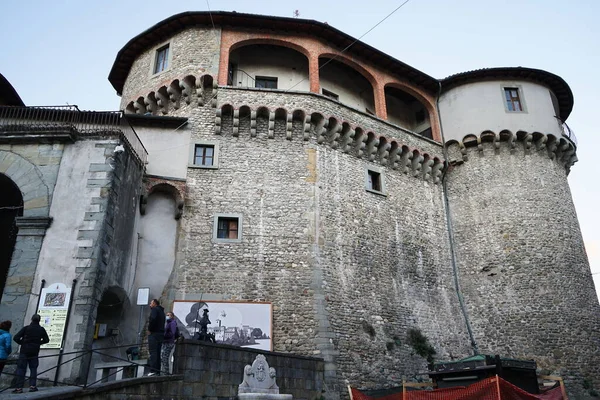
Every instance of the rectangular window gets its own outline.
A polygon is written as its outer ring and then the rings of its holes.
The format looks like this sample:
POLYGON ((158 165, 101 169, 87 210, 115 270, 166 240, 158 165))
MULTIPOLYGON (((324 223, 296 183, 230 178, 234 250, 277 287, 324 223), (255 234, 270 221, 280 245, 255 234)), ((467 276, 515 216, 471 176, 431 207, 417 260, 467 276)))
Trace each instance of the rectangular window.
POLYGON ((217 239, 238 239, 238 218, 232 218, 218 217, 217 239))
POLYGON ((154 70, 154 74, 156 74, 163 71, 167 69, 168 65, 169 51, 169 45, 166 45, 156 50, 156 54, 154 70))
POLYGON ((523 107, 518 88, 511 87, 505 87, 504 90, 507 109, 509 111, 515 111, 519 112, 523 111, 523 107))
POLYGON ((368 170, 367 173, 367 189, 374 191, 381 192, 382 192, 381 178, 381 174, 378 172, 372 170, 368 170))
POLYGON ((322 89, 322 93, 323 95, 333 99, 337 101, 339 101, 339 95, 323 88, 322 89))
POLYGON ((210 145, 195 145, 194 158, 194 165, 203 166, 213 166, 214 156, 214 146, 210 145))
POLYGON ((256 76, 255 81, 255 87, 258 88, 277 89, 277 79, 278 78, 274 77, 256 76))
POLYGON ((242 240, 242 214, 236 214, 217 214, 214 216, 212 241, 215 243, 240 243, 242 240))

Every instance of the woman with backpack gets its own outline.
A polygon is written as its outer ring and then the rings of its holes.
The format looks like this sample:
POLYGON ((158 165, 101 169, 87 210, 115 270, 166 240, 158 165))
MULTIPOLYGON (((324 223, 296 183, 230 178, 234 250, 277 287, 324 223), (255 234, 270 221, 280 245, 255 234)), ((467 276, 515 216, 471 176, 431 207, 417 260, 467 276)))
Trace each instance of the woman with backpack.
POLYGON ((2 372, 8 357, 12 352, 12 345, 11 347, 12 337, 9 331, 12 326, 12 322, 8 320, 0 323, 0 376, 2 372))
POLYGON ((161 350, 161 360, 162 364, 161 373, 163 375, 171 375, 171 367, 170 362, 173 351, 175 346, 175 342, 178 338, 179 334, 177 326, 177 322, 173 313, 168 311, 166 314, 166 324, 165 329, 164 338, 161 350))

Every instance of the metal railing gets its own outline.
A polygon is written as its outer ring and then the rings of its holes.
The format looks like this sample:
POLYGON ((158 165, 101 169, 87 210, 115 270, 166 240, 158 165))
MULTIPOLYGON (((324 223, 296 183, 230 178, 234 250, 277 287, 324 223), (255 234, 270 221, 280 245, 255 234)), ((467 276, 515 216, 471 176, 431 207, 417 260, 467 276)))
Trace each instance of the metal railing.
POLYGON ((577 139, 573 131, 567 124, 567 123, 557 116, 555 116, 560 127, 562 132, 562 135, 567 138, 576 146, 578 145, 577 139))
MULTIPOLYGON (((56 365, 47 369, 37 373, 37 381, 43 382, 55 386, 59 385, 86 388, 106 380, 112 376, 122 372, 124 368, 141 366, 134 360, 126 359, 108 354, 106 354, 106 351, 123 348, 137 347, 140 344, 126 345, 95 349, 67 352, 59 354, 40 356, 36 358, 40 359, 67 356, 74 356, 66 361, 58 361, 56 365), (104 376, 100 379, 89 383, 79 384, 58 382, 58 372, 62 366, 86 356, 91 357, 94 353, 99 355, 105 357, 128 364, 126 367, 114 367, 115 371, 104 376), (54 379, 41 378, 40 376, 49 372, 55 369, 55 374, 54 379)), ((0 388, 0 394, 10 389, 14 388, 16 373, 9 373, 6 368, 1 375, 13 376, 13 382, 9 386, 0 388)), ((26 374, 22 379, 25 384, 28 380, 30 375, 26 374)), ((7 366, 11 364, 17 364, 17 360, 7 362, 7 366)))
POLYGON ((32 107, 0 106, 0 135, 25 135, 44 134, 48 135, 66 133, 76 137, 109 136, 119 136, 132 152, 141 165, 145 167, 148 153, 135 131, 120 111, 83 111, 74 106, 36 106, 32 107))
POLYGON ((255 78, 245 71, 237 68, 230 71, 230 81, 234 87, 249 87, 254 88, 256 84, 255 83, 255 78), (235 82, 234 80, 235 77, 235 82))

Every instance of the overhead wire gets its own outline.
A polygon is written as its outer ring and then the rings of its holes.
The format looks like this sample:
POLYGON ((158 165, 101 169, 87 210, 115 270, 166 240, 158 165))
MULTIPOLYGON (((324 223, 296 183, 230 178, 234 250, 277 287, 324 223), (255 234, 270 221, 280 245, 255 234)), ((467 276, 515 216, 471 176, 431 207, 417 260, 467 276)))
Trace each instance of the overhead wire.
MULTIPOLYGON (((390 17, 411 0, 406 0, 388 14, 358 38, 348 45, 337 54, 322 65, 318 67, 317 72, 318 72, 327 65, 338 58, 348 50, 365 36, 390 17)), ((283 91, 283 93, 287 93, 304 81, 310 79, 310 74, 304 78, 291 87, 283 91)), ((213 31, 216 30, 212 17, 212 14, 209 7, 209 14, 213 23, 213 31)), ((217 96, 218 87, 216 93, 206 102, 208 103, 217 96)), ((251 116, 247 115, 239 120, 240 123, 251 116)), ((206 0, 208 6, 209 0, 206 0)))

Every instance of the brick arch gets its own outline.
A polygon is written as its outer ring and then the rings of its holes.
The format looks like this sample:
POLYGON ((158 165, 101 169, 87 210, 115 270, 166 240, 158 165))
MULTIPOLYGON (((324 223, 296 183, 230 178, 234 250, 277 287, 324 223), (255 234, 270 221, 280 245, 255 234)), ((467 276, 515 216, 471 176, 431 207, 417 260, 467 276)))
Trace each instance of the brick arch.
POLYGON ((279 46, 289 48, 298 52, 305 56, 307 59, 307 63, 310 64, 311 54, 306 48, 295 43, 284 39, 278 39, 264 35, 252 34, 252 37, 241 37, 236 34, 230 36, 223 32, 220 54, 220 58, 218 80, 219 85, 227 86, 229 59, 231 52, 242 47, 257 44, 265 44, 279 46))
POLYGON ((6 168, 2 173, 12 180, 21 191, 23 199, 23 204, 24 208, 23 213, 24 217, 49 217, 49 191, 48 187, 43 180, 41 174, 36 165, 24 158, 12 152, 4 151, 0 151, 0 159, 6 168))
POLYGON ((176 209, 174 215, 175 219, 179 219, 182 215, 185 197, 185 181, 178 181, 156 177, 145 177, 145 188, 146 194, 141 196, 140 203, 140 214, 145 215, 147 200, 149 196, 156 192, 166 193, 172 196, 175 202, 176 209))
POLYGON ((281 39, 274 39, 266 35, 262 37, 255 37, 250 39, 246 39, 235 42, 229 46, 229 54, 235 50, 247 46, 259 44, 270 45, 289 48, 298 52, 302 54, 307 58, 307 63, 310 56, 310 52, 305 48, 293 42, 281 39))
MULTIPOLYGON (((318 59, 323 58, 329 58, 339 62, 353 69, 365 78, 371 85, 374 91, 377 86, 377 81, 373 73, 363 66, 362 65, 343 55, 327 52, 322 53, 318 54, 318 59)), ((374 92, 374 98, 376 97, 374 92)))
MULTIPOLYGON (((420 90, 404 82, 394 80, 386 82, 383 86, 383 94, 385 99, 385 88, 390 87, 401 90, 415 97, 427 110, 429 114, 430 121, 432 132, 433 140, 440 142, 442 141, 439 125, 439 121, 434 101, 432 98, 426 95, 420 90)), ((386 120, 387 118, 387 110, 386 112, 386 120)))

